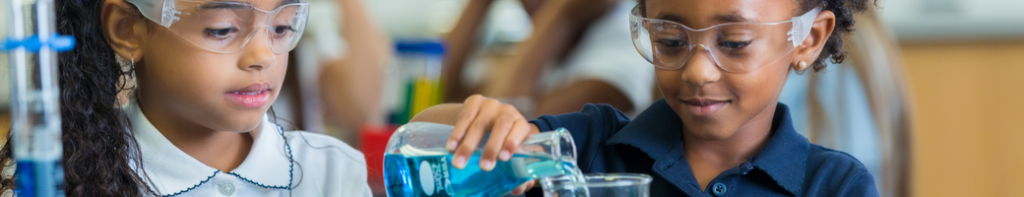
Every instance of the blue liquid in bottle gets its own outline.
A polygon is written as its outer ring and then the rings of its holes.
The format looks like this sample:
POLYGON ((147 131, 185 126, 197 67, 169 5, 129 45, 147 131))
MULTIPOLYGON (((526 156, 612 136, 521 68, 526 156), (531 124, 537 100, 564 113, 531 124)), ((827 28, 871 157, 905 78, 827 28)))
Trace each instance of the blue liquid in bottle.
POLYGON ((451 166, 453 154, 437 155, 407 156, 399 154, 385 154, 385 171, 387 194, 392 197, 431 196, 446 197, 451 196, 486 197, 503 195, 525 182, 542 177, 574 174, 579 171, 572 162, 556 161, 546 156, 534 156, 522 154, 516 154, 507 162, 498 162, 492 171, 483 171, 478 164, 482 152, 478 151, 470 157, 465 168, 460 170, 451 166))
POLYGON ((27 197, 42 196, 50 197, 51 196, 64 196, 63 189, 63 177, 62 168, 54 161, 18 161, 16 164, 16 180, 15 196, 27 197))

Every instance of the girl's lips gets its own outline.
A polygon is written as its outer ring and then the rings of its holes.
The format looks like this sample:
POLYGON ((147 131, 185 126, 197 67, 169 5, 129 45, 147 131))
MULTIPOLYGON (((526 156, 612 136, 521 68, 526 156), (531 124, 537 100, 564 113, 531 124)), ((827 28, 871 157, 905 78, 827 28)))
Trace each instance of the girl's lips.
POLYGON ((244 88, 228 92, 226 94, 227 97, 234 102, 239 105, 246 108, 257 108, 265 106, 269 100, 270 95, 269 94, 269 83, 264 82, 262 83, 255 83, 251 85, 244 88))
POLYGON ((683 102, 690 113, 695 116, 700 117, 709 117, 724 107, 731 102, 727 100, 723 101, 711 100, 698 100, 684 100, 683 102))

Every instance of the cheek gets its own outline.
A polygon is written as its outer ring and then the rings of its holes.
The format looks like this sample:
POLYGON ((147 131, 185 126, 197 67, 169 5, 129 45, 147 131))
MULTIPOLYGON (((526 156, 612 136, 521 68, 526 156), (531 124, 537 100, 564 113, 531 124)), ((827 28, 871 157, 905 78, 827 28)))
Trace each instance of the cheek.
POLYGON ((269 69, 268 68, 264 73, 269 76, 270 83, 272 83, 273 87, 277 87, 276 89, 280 90, 283 86, 283 82, 287 74, 288 69, 289 65, 288 62, 289 56, 286 52, 285 54, 279 54, 277 57, 277 62, 274 66, 269 69))
POLYGON ((276 60, 277 58, 277 62, 276 65, 269 70, 267 71, 271 73, 273 77, 283 79, 285 76, 289 66, 289 56, 288 52, 283 54, 278 54, 276 60))
POLYGON ((146 73, 141 73, 140 80, 152 81, 152 84, 146 85, 152 87, 159 86, 160 91, 164 91, 171 96, 188 98, 195 101, 212 99, 213 94, 219 95, 224 87, 231 84, 223 82, 230 78, 230 71, 239 69, 235 66, 238 58, 227 54, 218 54, 197 49, 181 50, 190 47, 191 43, 165 42, 155 41, 154 44, 160 44, 150 49, 146 49, 146 73))
POLYGON ((657 84, 663 96, 668 100, 674 100, 678 94, 682 81, 680 77, 682 72, 678 70, 671 71, 667 70, 656 69, 656 78, 657 84))
POLYGON ((730 73, 723 76, 723 80, 728 81, 725 83, 737 99, 740 106, 743 110, 760 110, 772 102, 777 100, 780 95, 782 88, 785 84, 788 70, 786 66, 773 65, 753 72, 737 74, 730 73))

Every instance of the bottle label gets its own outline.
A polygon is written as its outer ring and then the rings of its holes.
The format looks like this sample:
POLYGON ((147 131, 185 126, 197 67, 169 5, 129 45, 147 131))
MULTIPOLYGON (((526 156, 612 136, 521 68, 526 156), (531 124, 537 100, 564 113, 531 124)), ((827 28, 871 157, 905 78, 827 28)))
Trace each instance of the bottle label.
POLYGON ((419 178, 421 186, 422 191, 428 196, 432 196, 435 191, 435 187, 434 172, 430 164, 426 161, 421 161, 419 169, 419 178))
POLYGON ((453 195, 453 191, 449 176, 449 165, 447 159, 444 157, 435 157, 437 158, 432 158, 421 161, 418 168, 418 176, 421 188, 426 196, 433 196, 438 193, 441 197, 446 195, 440 195, 445 193, 448 197, 453 195))

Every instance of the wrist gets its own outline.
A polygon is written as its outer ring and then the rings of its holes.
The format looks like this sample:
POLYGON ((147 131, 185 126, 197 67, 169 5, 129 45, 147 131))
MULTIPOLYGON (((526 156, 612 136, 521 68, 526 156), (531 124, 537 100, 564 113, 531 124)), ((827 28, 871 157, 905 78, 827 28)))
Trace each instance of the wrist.
POLYGON ((556 18, 563 19, 567 25, 577 27, 585 26, 603 16, 616 7, 621 0, 561 0, 557 1, 554 1, 550 11, 554 13, 556 18))
POLYGON ((529 135, 537 134, 541 133, 541 132, 538 126, 532 123, 529 123, 530 129, 529 135))

